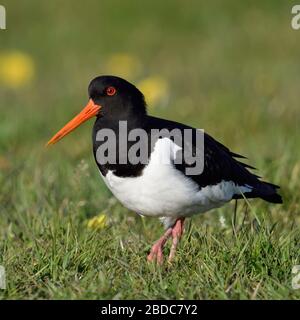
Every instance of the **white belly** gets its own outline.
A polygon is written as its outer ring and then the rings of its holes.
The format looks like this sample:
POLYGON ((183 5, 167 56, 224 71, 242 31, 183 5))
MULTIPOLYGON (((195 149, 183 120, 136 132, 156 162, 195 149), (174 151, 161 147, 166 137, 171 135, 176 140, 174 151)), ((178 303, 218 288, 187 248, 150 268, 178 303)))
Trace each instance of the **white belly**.
POLYGON ((127 177, 125 178, 116 176, 110 170, 103 179, 116 198, 127 208, 145 216, 170 217, 180 217, 189 216, 193 214, 207 211, 213 208, 219 207, 231 199, 237 188, 233 182, 229 182, 223 181, 217 185, 204 187, 200 191, 197 184, 175 168, 171 162, 172 157, 178 147, 171 140, 164 138, 157 141, 149 163, 144 169, 141 176, 137 177, 127 177), (166 150, 171 151, 169 158, 169 163, 166 163, 166 150), (160 160, 162 159, 162 153, 164 158, 163 164, 160 160))

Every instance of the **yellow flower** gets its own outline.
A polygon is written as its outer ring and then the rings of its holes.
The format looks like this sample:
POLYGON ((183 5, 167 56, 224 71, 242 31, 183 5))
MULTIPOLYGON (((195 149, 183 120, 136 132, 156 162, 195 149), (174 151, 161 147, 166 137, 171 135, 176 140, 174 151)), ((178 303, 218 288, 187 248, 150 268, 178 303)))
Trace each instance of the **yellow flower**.
POLYGON ((145 96, 146 103, 150 106, 154 106, 163 101, 163 99, 167 98, 168 92, 168 84, 165 79, 162 78, 158 76, 153 76, 145 79, 138 83, 137 87, 142 91, 145 96))
POLYGON ((88 220, 87 225, 87 226, 89 229, 100 230, 105 228, 108 224, 107 220, 107 216, 104 214, 99 214, 99 215, 92 218, 88 220))
POLYGON ((9 87, 13 88, 17 88, 30 83, 34 75, 34 63, 30 56, 26 54, 16 51, 12 51, 14 52, 9 52, 0 54, 0 81, 9 87))
POLYGON ((128 54, 124 53, 117 53, 119 54, 114 54, 108 58, 106 66, 107 72, 110 74, 122 77, 126 79, 133 79, 140 72, 141 68, 140 62, 139 62, 137 58, 128 54))

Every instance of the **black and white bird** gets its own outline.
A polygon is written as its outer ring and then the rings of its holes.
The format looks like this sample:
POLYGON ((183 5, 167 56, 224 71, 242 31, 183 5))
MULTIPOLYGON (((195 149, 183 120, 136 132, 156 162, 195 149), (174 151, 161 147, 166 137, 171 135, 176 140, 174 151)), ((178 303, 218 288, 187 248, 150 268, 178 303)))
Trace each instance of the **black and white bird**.
POLYGON ((196 155, 198 150, 202 159, 203 170, 198 174, 188 174, 187 169, 192 165, 183 160, 177 164, 176 159, 179 150, 183 151, 185 145, 179 145, 173 137, 161 135, 156 137, 154 142, 150 132, 165 129, 169 131, 175 129, 181 134, 186 128, 192 132, 192 137, 196 137, 198 130, 180 123, 154 117, 148 115, 143 94, 132 84, 121 78, 113 76, 99 76, 91 81, 88 89, 89 101, 86 107, 57 133, 47 144, 53 144, 84 122, 92 117, 96 117, 92 134, 94 156, 102 178, 107 186, 118 200, 126 207, 144 216, 157 217, 161 219, 166 229, 165 233, 153 246, 148 256, 149 261, 163 262, 163 249, 168 238, 172 238, 172 244, 169 256, 169 261, 173 259, 180 238, 183 232, 183 226, 185 218, 217 208, 234 199, 251 198, 259 198, 272 203, 282 203, 282 198, 277 192, 279 186, 263 181, 257 176, 249 171, 252 167, 240 161, 244 157, 233 152, 204 132, 204 150, 199 150, 193 138, 186 146, 196 155), (128 139, 126 143, 122 142, 125 138, 121 134, 119 125, 120 121, 126 121, 128 132, 137 129, 142 129, 147 133, 139 140, 140 145, 145 145, 148 151, 147 162, 131 163, 129 157, 129 150, 134 142, 128 139), (102 129, 110 129, 116 135, 116 161, 103 163, 97 155, 97 151, 107 140, 98 139, 97 134, 102 129), (163 158, 168 161, 158 161, 163 158))

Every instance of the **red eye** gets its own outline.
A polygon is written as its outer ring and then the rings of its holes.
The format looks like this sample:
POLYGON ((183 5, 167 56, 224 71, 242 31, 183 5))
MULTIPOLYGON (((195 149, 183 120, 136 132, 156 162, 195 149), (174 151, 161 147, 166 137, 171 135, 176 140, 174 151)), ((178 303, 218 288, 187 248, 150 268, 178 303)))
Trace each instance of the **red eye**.
POLYGON ((112 96, 116 93, 116 89, 113 87, 108 87, 106 90, 106 94, 110 96, 112 96))

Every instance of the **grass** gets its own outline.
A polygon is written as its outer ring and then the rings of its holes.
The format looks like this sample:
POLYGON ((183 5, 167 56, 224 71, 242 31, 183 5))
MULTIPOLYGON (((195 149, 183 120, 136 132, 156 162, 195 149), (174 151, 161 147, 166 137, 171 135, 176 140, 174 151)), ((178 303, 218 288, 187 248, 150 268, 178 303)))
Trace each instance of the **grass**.
POLYGON ((292 267, 299 263, 300 224, 299 205, 300 146, 299 139, 299 73, 300 33, 290 28, 291 3, 270 1, 220 2, 193 1, 186 5, 179 1, 155 1, 141 6, 140 1, 120 2, 86 0, 83 5, 69 1, 44 3, 32 0, 25 4, 2 1, 8 12, 8 30, 0 32, 0 53, 18 50, 29 55, 35 63, 35 79, 23 86, 16 88, 0 85, 0 187, 0 264, 5 266, 7 274, 7 290, 0 290, 0 299, 151 299, 155 298, 218 299, 300 299, 300 290, 292 290, 292 267), (151 114, 176 120, 204 129, 233 150, 247 156, 263 177, 282 186, 284 205, 271 205, 259 200, 250 201, 251 207, 243 201, 238 201, 237 218, 233 226, 234 203, 189 220, 174 264, 159 267, 146 263, 146 257, 151 245, 164 231, 157 220, 148 218, 143 219, 121 206, 107 190, 100 178, 91 155, 90 124, 82 127, 53 148, 45 149, 44 145, 48 138, 78 111, 86 103, 86 88, 90 79, 98 74, 109 73, 105 63, 113 53, 125 52, 139 60, 141 65, 140 73, 128 78, 135 83, 151 75, 160 75, 168 82, 170 89, 167 99, 160 105, 148 107, 151 114), (86 221, 102 211, 109 216, 109 226, 99 231, 88 230, 86 221))

